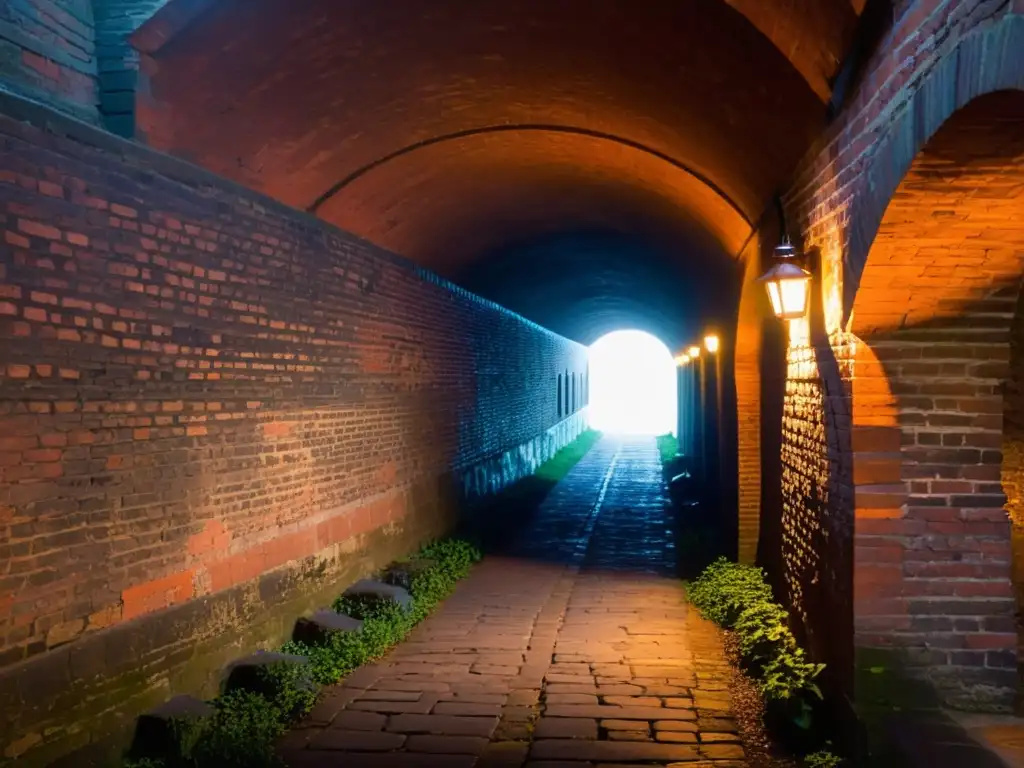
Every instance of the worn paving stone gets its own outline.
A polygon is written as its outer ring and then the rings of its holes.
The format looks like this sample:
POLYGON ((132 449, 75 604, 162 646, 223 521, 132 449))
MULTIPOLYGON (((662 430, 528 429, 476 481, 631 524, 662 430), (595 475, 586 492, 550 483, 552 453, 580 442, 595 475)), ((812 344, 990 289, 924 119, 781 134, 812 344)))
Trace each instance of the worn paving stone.
POLYGON ((537 738, 573 738, 596 739, 598 735, 597 721, 586 719, 548 718, 541 718, 536 724, 533 735, 537 738))
POLYGON ((447 754, 466 754, 479 755, 483 753, 489 742, 488 738, 465 736, 444 736, 420 734, 409 736, 405 744, 407 750, 414 752, 421 752, 447 754))
POLYGON ((668 762, 692 760, 701 756, 693 746, 645 742, 607 741, 591 741, 556 739, 534 741, 530 751, 531 757, 547 759, 573 759, 609 762, 620 762, 624 761, 645 762, 661 761, 668 762))
POLYGON ((313 737, 308 744, 310 748, 316 750, 370 751, 389 751, 401 748, 407 738, 403 735, 377 731, 328 729, 313 737))
POLYGON ((490 737, 497 725, 498 717, 464 717, 444 715, 401 714, 391 717, 387 726, 388 731, 403 733, 423 733, 441 735, 458 735, 490 737))
POLYGON ((676 573, 674 521, 653 439, 604 439, 551 491, 520 535, 508 540, 502 554, 489 554, 443 604, 385 658, 361 668, 330 690, 300 730, 282 740, 279 751, 290 768, 331 768, 336 765, 382 768, 624 768, 678 764, 693 768, 745 766, 732 717, 728 688, 730 672, 717 630, 688 609, 676 573))

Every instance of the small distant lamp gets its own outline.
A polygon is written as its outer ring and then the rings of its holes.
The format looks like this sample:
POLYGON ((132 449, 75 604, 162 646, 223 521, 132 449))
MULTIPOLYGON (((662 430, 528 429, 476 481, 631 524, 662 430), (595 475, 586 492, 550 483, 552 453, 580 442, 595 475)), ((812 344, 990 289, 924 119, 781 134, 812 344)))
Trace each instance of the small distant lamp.
POLYGON ((719 348, 719 337, 714 334, 709 334, 704 337, 704 342, 705 348, 709 353, 713 354, 717 352, 719 348))
POLYGON ((683 354, 675 357, 675 362, 677 366, 681 367, 686 365, 690 360, 690 356, 687 354, 683 354))
POLYGON ((806 314, 812 274, 795 263, 796 250, 786 237, 783 242, 775 248, 773 255, 776 263, 758 280, 765 284, 774 313, 781 320, 799 319, 806 314))
POLYGON ((690 357, 695 359, 699 357, 701 350, 699 346, 694 345, 688 348, 687 353, 690 357))

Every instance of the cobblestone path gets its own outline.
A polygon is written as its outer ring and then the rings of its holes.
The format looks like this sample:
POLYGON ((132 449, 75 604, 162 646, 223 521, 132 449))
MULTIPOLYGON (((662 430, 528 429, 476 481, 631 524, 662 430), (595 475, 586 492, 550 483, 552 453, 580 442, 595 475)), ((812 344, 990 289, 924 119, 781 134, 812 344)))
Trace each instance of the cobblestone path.
POLYGON ((283 741, 280 752, 291 768, 472 768, 584 768, 627 765, 746 766, 730 710, 729 673, 717 631, 683 603, 681 585, 675 577, 672 522, 654 439, 604 440, 594 447, 545 500, 528 530, 500 556, 487 556, 442 606, 381 662, 362 668, 330 691, 306 723, 283 741))

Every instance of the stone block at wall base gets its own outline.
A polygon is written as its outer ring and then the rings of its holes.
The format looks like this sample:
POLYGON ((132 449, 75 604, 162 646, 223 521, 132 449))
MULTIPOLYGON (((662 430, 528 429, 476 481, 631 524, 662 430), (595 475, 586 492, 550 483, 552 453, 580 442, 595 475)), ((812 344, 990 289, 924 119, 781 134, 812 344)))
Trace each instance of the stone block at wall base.
POLYGON ((3 723, 0 753, 16 756, 18 768, 90 768, 114 764, 130 742, 137 717, 174 695, 190 694, 209 699, 218 694, 226 665, 247 653, 276 646, 291 638, 297 618, 330 604, 346 586, 453 529, 456 515, 452 505, 424 505, 422 495, 414 511, 395 522, 232 588, 152 614, 91 635, 0 672, 0 707, 4 712, 19 713, 16 721, 3 723))

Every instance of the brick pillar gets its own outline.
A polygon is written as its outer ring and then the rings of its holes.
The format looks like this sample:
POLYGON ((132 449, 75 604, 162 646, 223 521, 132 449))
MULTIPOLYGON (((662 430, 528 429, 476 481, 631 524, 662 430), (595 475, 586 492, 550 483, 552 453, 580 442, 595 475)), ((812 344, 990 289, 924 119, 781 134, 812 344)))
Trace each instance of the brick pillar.
POLYGON ((105 127, 113 133, 130 138, 136 135, 136 96, 139 83, 140 58, 128 40, 129 36, 166 4, 169 0, 95 0, 96 47, 98 67, 99 110, 105 127))

